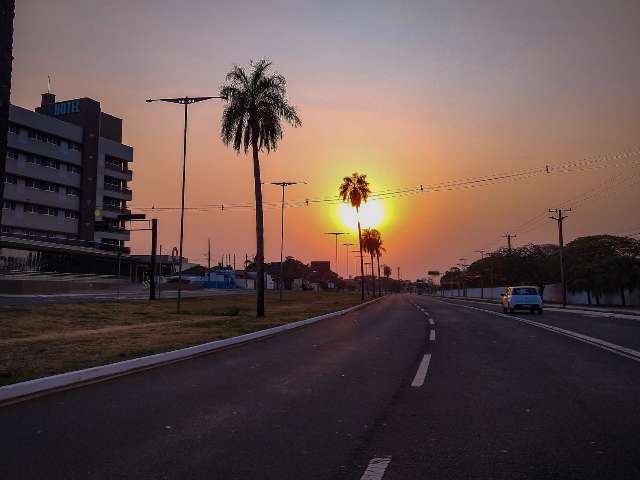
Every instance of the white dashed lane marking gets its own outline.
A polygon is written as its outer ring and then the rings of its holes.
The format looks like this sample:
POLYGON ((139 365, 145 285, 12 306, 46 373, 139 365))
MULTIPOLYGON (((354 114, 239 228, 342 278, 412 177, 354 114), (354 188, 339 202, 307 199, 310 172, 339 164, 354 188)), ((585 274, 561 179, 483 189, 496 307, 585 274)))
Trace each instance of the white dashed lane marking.
POLYGON ((433 318, 429 318, 429 323, 431 326, 435 326, 435 322, 433 318))
POLYGON ((412 387, 421 387, 424 383, 428 370, 431 358, 431 354, 425 354, 420 364, 413 381, 411 384, 412 387))
POLYGON ((391 456, 385 456, 387 457, 375 458, 371 459, 365 471, 361 477, 361 480, 381 480, 391 460, 391 456))
POLYGON ((434 342, 436 339, 436 333, 434 329, 433 328, 430 332, 429 339, 430 342, 434 342))

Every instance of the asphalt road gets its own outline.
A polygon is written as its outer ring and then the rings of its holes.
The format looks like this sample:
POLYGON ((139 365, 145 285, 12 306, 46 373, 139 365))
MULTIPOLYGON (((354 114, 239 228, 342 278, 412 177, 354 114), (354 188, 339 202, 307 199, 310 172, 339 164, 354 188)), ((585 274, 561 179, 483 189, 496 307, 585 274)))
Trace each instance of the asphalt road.
POLYGON ((251 344, 168 366, 0 408, 0 479, 74 478, 341 479, 627 479, 640 477, 640 362, 613 350, 522 322, 519 318, 544 323, 634 350, 639 348, 640 322, 562 313, 504 316, 494 314, 495 307, 475 304, 449 303, 426 297, 396 295, 351 314, 251 344))

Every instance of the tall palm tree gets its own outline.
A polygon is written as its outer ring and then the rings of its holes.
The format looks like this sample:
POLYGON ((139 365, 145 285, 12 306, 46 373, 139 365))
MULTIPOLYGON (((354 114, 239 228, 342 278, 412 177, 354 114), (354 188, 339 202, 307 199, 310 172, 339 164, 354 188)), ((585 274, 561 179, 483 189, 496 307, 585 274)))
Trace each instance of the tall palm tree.
MULTIPOLYGON (((381 234, 377 229, 364 229, 362 236, 363 249, 371 256, 371 273, 373 292, 373 296, 376 296, 376 283, 374 269, 375 265, 374 261, 374 257, 378 256, 381 252, 382 245, 381 234)), ((380 293, 379 281, 378 282, 378 296, 380 293)), ((379 260, 378 262, 378 272, 379 270, 379 260)))
POLYGON ((361 227, 359 213, 359 209, 363 201, 366 203, 371 192, 366 175, 355 172, 350 176, 344 177, 339 189, 339 194, 343 202, 349 202, 356 210, 359 242, 361 277, 361 300, 364 300, 364 263, 362 254, 363 250, 361 227))
POLYGON ((380 262, 380 258, 385 251, 386 253, 386 248, 382 246, 384 242, 383 242, 381 234, 379 234, 378 241, 375 252, 377 262, 378 278, 378 296, 381 296, 381 287, 382 283, 381 279, 380 262))
POLYGON ((256 62, 250 61, 248 69, 236 64, 226 76, 224 85, 220 88, 220 96, 226 98, 226 103, 222 118, 220 135, 225 145, 230 145, 239 153, 243 148, 245 155, 251 146, 253 157, 253 166, 256 209, 256 263, 257 275, 256 282, 257 300, 256 317, 265 316, 264 301, 264 264, 263 211, 259 154, 264 149, 267 153, 277 148, 279 142, 283 137, 282 120, 294 127, 298 127, 302 124, 295 107, 289 104, 286 94, 286 78, 280 74, 270 72, 271 62, 264 59, 256 62))

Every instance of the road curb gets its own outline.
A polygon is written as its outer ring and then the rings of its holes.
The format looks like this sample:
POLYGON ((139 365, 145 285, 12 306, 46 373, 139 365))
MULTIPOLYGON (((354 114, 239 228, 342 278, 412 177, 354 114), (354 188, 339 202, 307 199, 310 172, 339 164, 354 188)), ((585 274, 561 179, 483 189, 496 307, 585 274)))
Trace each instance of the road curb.
POLYGON ((320 321, 341 316, 363 308, 376 302, 386 297, 381 297, 338 311, 279 326, 226 339, 218 340, 180 349, 132 359, 105 365, 59 374, 0 387, 0 406, 9 403, 15 403, 37 396, 101 381, 128 374, 177 362, 212 353, 233 346, 240 345, 313 324, 320 321))

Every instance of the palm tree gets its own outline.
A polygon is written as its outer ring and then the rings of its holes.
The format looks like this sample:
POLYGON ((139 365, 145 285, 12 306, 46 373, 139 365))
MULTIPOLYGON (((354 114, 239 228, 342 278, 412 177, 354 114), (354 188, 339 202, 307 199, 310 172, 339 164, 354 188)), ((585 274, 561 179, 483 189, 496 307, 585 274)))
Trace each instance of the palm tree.
POLYGON ((225 145, 230 145, 239 153, 242 148, 245 154, 252 148, 256 214, 256 264, 257 276, 256 280, 257 302, 256 317, 265 316, 264 303, 264 258, 263 213, 259 152, 264 149, 267 153, 276 149, 283 136, 282 120, 294 127, 301 126, 301 121, 294 106, 290 105, 286 96, 286 80, 281 74, 268 72, 272 62, 264 59, 256 62, 250 61, 248 70, 236 64, 226 76, 224 85, 220 89, 220 96, 227 100, 222 117, 220 135, 225 145))
POLYGON ((350 176, 344 177, 339 189, 339 194, 343 202, 349 202, 356 210, 359 241, 361 276, 361 300, 364 300, 364 273, 363 248, 361 228, 359 213, 359 209, 363 201, 366 203, 371 192, 366 175, 355 172, 350 176))
POLYGON ((371 284, 374 298, 376 295, 376 278, 373 272, 373 268, 375 264, 373 260, 380 241, 380 232, 374 228, 365 228, 362 234, 362 249, 366 252, 371 256, 371 284))
POLYGON ((386 252, 386 250, 383 246, 383 242, 384 243, 382 239, 381 234, 379 234, 379 241, 376 247, 375 255, 376 255, 378 275, 378 296, 381 296, 381 288, 382 280, 381 282, 380 263, 380 256, 381 258, 383 252, 386 252))

